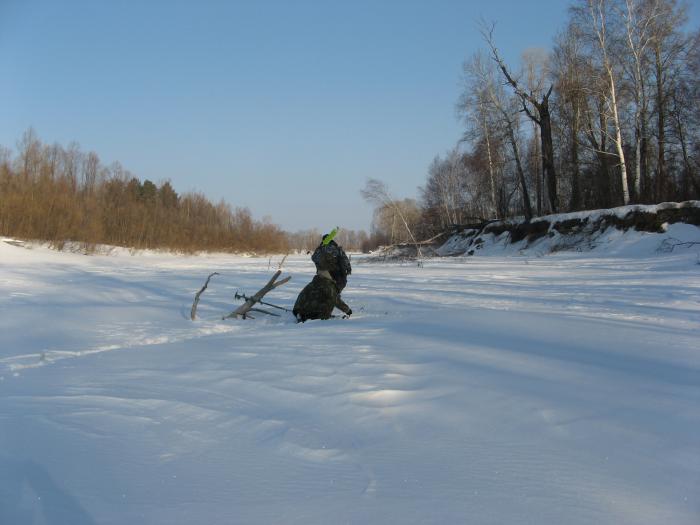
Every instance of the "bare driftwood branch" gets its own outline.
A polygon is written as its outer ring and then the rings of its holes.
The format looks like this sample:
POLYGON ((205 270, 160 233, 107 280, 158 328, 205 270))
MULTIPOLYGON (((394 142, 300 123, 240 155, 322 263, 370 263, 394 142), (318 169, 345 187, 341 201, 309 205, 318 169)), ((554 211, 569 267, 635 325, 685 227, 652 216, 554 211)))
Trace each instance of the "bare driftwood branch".
POLYGON ((212 272, 208 277, 204 285, 195 296, 193 304, 191 310, 191 320, 195 320, 197 307, 200 299, 201 294, 207 289, 210 279, 214 276, 220 274, 217 272, 212 272))
POLYGON ((246 318, 251 317, 247 312, 254 311, 259 311, 270 314, 271 313, 254 308, 256 303, 260 303, 263 297, 270 291, 288 282, 291 278, 291 276, 286 277, 278 282, 276 282, 277 278, 281 275, 281 270, 277 270, 267 284, 251 297, 247 299, 245 303, 229 314, 223 317, 222 319, 235 318, 239 317, 246 318))
POLYGON ((673 253, 674 248, 682 246, 687 247, 695 246, 700 244, 700 242, 691 241, 685 242, 675 238, 670 237, 663 240, 660 245, 657 251, 663 253, 673 253))
MULTIPOLYGON (((282 310, 288 312, 292 312, 292 310, 287 309, 287 308, 276 305, 265 301, 259 300, 258 303, 263 305, 272 307, 276 309, 282 310)), ((247 295, 236 292, 235 296, 234 294, 235 299, 242 299, 246 301, 250 299, 247 295)))

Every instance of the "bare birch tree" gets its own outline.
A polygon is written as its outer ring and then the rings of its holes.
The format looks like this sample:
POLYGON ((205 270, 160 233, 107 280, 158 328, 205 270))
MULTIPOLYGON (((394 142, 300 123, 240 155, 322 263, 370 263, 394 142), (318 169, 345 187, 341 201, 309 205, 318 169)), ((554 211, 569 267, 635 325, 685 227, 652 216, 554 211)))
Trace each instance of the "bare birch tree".
POLYGON ((608 32, 608 20, 610 8, 610 0, 586 0, 590 24, 600 52, 601 64, 607 81, 606 90, 604 95, 607 108, 612 120, 613 132, 610 137, 616 149, 619 161, 620 176, 623 204, 627 205, 629 201, 629 193, 626 162, 623 144, 619 99, 617 87, 618 81, 618 73, 615 68, 610 48, 611 44, 608 32))

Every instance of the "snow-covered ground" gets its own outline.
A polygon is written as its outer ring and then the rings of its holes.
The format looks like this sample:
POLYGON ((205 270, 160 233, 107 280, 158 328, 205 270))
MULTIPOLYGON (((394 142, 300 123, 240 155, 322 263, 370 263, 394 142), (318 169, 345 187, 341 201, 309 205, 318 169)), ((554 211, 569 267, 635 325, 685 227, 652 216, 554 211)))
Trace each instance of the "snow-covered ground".
MULTIPOLYGON (((159 254, 87 256, 0 244, 0 524, 334 524, 338 523, 609 524, 696 524, 700 522, 700 273, 696 245, 657 253, 661 236, 620 236, 609 248, 585 254, 517 255, 427 260, 423 266, 369 264, 357 259, 344 296, 355 312, 351 319, 294 323, 292 317, 221 321, 221 316, 235 307, 234 291, 254 292, 267 281, 279 261, 218 255, 188 257, 159 254), (193 297, 211 271, 220 271, 201 298, 198 321, 188 320, 193 297)), ((293 281, 269 294, 269 301, 289 307, 314 270, 307 255, 290 258, 283 268, 293 281)), ((699 228, 677 225, 669 235, 700 240, 699 228)))

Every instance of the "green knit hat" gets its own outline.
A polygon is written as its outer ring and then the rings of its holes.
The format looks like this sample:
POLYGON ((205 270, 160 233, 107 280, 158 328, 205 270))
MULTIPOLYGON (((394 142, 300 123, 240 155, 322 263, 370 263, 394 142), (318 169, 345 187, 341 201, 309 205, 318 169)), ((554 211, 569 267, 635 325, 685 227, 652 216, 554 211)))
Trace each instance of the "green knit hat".
POLYGON ((324 236, 322 242, 322 246, 326 246, 334 239, 338 232, 340 228, 336 227, 329 233, 324 236))

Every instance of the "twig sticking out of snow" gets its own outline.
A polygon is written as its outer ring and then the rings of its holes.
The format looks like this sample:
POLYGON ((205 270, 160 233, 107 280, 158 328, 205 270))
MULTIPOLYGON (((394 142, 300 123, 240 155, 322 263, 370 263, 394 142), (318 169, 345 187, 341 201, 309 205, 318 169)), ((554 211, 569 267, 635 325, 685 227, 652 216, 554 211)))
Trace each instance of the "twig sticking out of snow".
POLYGON ((197 308, 200 298, 201 294, 207 289, 210 279, 214 276, 220 274, 217 272, 212 272, 208 277, 204 285, 195 296, 193 304, 191 310, 191 320, 195 321, 197 308))
POLYGON ((281 261, 278 266, 278 270, 282 270, 283 265, 285 262, 287 258, 288 254, 286 254, 281 261))

